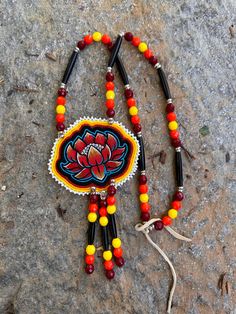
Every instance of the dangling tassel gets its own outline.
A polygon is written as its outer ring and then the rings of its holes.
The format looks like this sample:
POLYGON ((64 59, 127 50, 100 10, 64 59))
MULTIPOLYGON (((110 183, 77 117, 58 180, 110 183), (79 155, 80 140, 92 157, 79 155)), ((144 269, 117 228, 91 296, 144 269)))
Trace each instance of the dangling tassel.
POLYGON ((85 251, 85 264, 86 262, 85 270, 87 274, 92 274, 94 271, 94 267, 95 255, 96 249, 94 243, 95 233, 95 229, 97 218, 98 202, 99 198, 97 194, 95 189, 91 189, 91 192, 89 200, 89 212, 87 217, 89 222, 88 231, 88 244, 85 251))
MULTIPOLYGON (((154 225, 153 224, 157 221, 162 220, 159 218, 153 218, 143 224, 139 223, 135 226, 136 231, 139 231, 143 233, 147 239, 150 244, 159 252, 168 264, 171 270, 173 281, 172 287, 170 292, 168 300, 167 313, 170 314, 171 312, 172 301, 177 282, 177 278, 175 270, 172 263, 171 262, 163 250, 155 243, 154 243, 149 234, 150 231, 154 229, 154 225)), ((184 241, 191 242, 192 240, 179 234, 171 228, 167 226, 164 226, 166 230, 176 238, 184 241)))

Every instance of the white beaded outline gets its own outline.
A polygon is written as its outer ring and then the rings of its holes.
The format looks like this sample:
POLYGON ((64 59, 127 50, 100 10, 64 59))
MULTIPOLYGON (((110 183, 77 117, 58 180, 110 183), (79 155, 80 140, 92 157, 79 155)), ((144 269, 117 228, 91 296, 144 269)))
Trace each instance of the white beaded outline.
MULTIPOLYGON (((89 195, 91 191, 85 192, 81 192, 75 191, 71 189, 57 178, 52 171, 52 162, 55 152, 57 144, 60 138, 64 136, 64 135, 78 124, 86 120, 101 122, 106 122, 110 125, 107 119, 90 117, 85 116, 77 120, 66 129, 64 131, 59 133, 59 136, 55 139, 48 164, 48 170, 49 172, 57 183, 65 188, 69 191, 75 194, 80 195, 89 195)), ((138 141, 134 134, 129 130, 120 122, 114 121, 114 123, 121 127, 125 132, 129 134, 136 143, 138 149, 137 153, 135 157, 134 163, 130 173, 129 174, 126 178, 121 181, 117 183, 118 182, 115 183, 116 187, 117 187, 122 185, 133 177, 138 168, 138 160, 140 152, 140 146, 138 141)), ((100 194, 104 191, 96 191, 97 194, 100 194)))

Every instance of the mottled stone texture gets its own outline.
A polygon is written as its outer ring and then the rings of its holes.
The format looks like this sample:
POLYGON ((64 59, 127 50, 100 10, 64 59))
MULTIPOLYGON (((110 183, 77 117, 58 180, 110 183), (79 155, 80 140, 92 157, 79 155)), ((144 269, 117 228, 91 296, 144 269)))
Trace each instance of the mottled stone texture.
MULTIPOLYGON (((182 139, 185 146, 196 159, 189 159, 184 154, 185 184, 186 198, 183 209, 174 224, 175 229, 193 239, 192 243, 184 243, 174 239, 164 231, 160 233, 153 232, 153 238, 163 248, 175 265, 178 276, 178 283, 173 302, 173 313, 201 314, 220 313, 236 313, 235 250, 235 106, 235 70, 236 42, 235 27, 236 5, 235 0, 143 1, 62 1, 2 0, 0 6, 0 88, 1 132, 0 171, 1 175, 0 258, 0 313, 52 314, 97 313, 165 313, 167 296, 171 285, 171 276, 168 266, 158 254, 147 244, 143 235, 136 232, 133 226, 140 220, 135 179, 118 190, 119 228, 126 257, 126 267, 116 271, 116 279, 111 283, 104 278, 100 255, 96 259, 96 272, 90 277, 84 274, 83 258, 87 224, 86 219, 87 201, 83 198, 70 194, 53 181, 47 170, 47 163, 53 141, 56 135, 54 123, 54 106, 56 91, 69 56, 78 39, 89 31, 109 32, 114 39, 119 31, 131 30, 146 40, 159 55, 162 64, 166 71, 176 104, 182 139), (56 62, 47 57, 47 53, 56 55, 56 62), (62 219, 58 214, 58 208, 65 212, 62 219)), ((156 73, 136 50, 124 42, 121 54, 130 76, 142 119, 145 141, 150 192, 153 214, 162 214, 168 207, 170 195, 174 190, 173 167, 173 150, 169 147, 164 112, 165 104, 156 73), (166 164, 160 163, 158 153, 163 150, 167 153, 166 164)), ((99 43, 81 53, 69 86, 67 122, 72 122, 79 116, 86 114, 98 117, 104 114, 104 76, 108 55, 99 43)), ((130 127, 123 95, 117 91, 117 118, 130 127)), ((120 79, 116 85, 122 90, 120 79)), ((99 236, 96 245, 100 245, 99 236)))

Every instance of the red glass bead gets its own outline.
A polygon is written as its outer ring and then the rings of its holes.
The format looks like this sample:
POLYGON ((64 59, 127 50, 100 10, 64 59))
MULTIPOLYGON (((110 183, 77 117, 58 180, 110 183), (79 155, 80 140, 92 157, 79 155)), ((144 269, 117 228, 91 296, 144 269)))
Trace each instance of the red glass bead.
POLYGON ((135 133, 139 133, 142 129, 141 125, 139 124, 134 124, 133 127, 133 129, 135 133))
POLYGON ((113 81, 114 79, 114 74, 111 72, 107 72, 106 76, 106 80, 109 81, 113 81))
POLYGON ((104 198, 104 200, 101 199, 99 205, 100 203, 100 207, 106 207, 107 206, 107 202, 104 198))
POLYGON ((90 197, 90 203, 94 203, 98 202, 99 198, 100 197, 96 194, 91 194, 90 197))
POLYGON ((173 147, 178 148, 176 147, 181 147, 182 145, 181 140, 179 139, 172 139, 171 143, 173 147))
POLYGON ((107 211, 106 207, 101 207, 99 210, 99 215, 102 216, 107 216, 107 211))
POLYGON ((182 192, 178 191, 176 191, 174 195, 174 200, 181 201, 184 199, 184 194, 182 192))
POLYGON ((113 196, 108 196, 107 199, 107 204, 110 205, 114 205, 116 201, 115 197, 113 196))
POLYGON ((170 137, 173 139, 178 139, 179 137, 179 132, 177 130, 173 130, 169 132, 170 137))
POLYGON ((114 117, 115 115, 115 110, 113 109, 108 109, 106 112, 107 116, 110 117, 114 117))
POLYGON ((61 123, 65 121, 65 117, 64 114, 57 114, 56 117, 56 121, 59 123, 61 123))
POLYGON ((116 194, 116 190, 115 186, 111 185, 109 186, 107 191, 109 196, 112 196, 116 194))
POLYGON ((110 39, 109 35, 105 34, 101 37, 103 38, 101 39, 104 44, 108 44, 111 43, 111 37, 110 39))
POLYGON ((104 261, 103 265, 104 263, 104 268, 107 270, 112 270, 114 268, 114 264, 112 260, 108 260, 110 261, 104 261))
POLYGON ((114 270, 112 269, 110 270, 106 270, 106 277, 110 280, 114 278, 115 274, 114 270))
POLYGON ((166 226, 171 225, 172 221, 170 217, 168 216, 164 216, 162 219, 163 224, 166 226))
POLYGON ((58 131, 64 131, 65 127, 64 123, 57 123, 56 127, 58 131))
POLYGON ((106 90, 114 90, 115 85, 114 84, 113 82, 109 81, 107 82, 106 83, 106 90))
POLYGON ((149 58, 153 56, 153 55, 152 51, 149 49, 148 49, 144 52, 144 57, 147 59, 151 59, 149 58))
POLYGON ((59 88, 58 91, 58 96, 60 96, 65 97, 67 94, 67 92, 65 88, 59 88))
POLYGON ((82 40, 77 43, 77 47, 81 50, 83 50, 86 46, 86 44, 84 40, 82 40))
POLYGON ((162 230, 164 226, 163 222, 160 220, 154 222, 154 226, 156 230, 162 230))
POLYGON ((130 89, 126 89, 124 94, 125 94, 126 99, 132 98, 133 96, 133 91, 130 89))
POLYGON ((149 203, 141 203, 140 206, 141 212, 146 213, 150 211, 150 207, 151 207, 149 203))
POLYGON ((118 257, 120 258, 115 258, 115 262, 118 267, 123 267, 125 263, 125 261, 123 257, 118 257))
POLYGON ((85 270, 87 274, 92 274, 94 271, 94 266, 92 265, 86 265, 85 270))
POLYGON ((167 114, 167 119, 170 123, 170 121, 175 121, 176 119, 176 114, 173 112, 171 112, 167 114))
POLYGON ((59 105, 65 105, 66 103, 66 98, 61 96, 58 96, 56 100, 56 103, 59 105))
POLYGON ((98 205, 95 203, 90 203, 89 206, 89 211, 92 212, 97 212, 98 208, 98 205))
POLYGON ((139 37, 133 37, 132 42, 132 46, 133 44, 136 48, 140 43, 141 41, 139 37))
POLYGON ((142 193, 147 193, 148 191, 148 185, 144 184, 145 185, 140 185, 139 187, 139 191, 142 195, 142 193))
POLYGON ((93 39, 92 35, 89 34, 84 37, 84 41, 86 45, 90 45, 93 41, 93 39))
POLYGON ((170 103, 169 102, 166 106, 166 112, 169 113, 174 111, 175 109, 175 108, 174 104, 170 103))
POLYGON ((128 97, 127 104, 129 108, 136 105, 136 102, 134 98, 129 98, 128 97))
POLYGON ((106 102, 106 107, 109 109, 113 109, 115 105, 115 103, 113 99, 107 99, 106 102))
POLYGON ((153 65, 154 65, 159 62, 158 61, 158 60, 156 56, 151 56, 149 59, 149 63, 153 65))
POLYGON ((89 265, 95 264, 94 263, 95 259, 94 255, 86 255, 85 258, 85 263, 89 265))
POLYGON ((113 255, 118 258, 122 256, 123 252, 122 248, 120 246, 119 248, 115 248, 113 251, 113 255))
MULTIPOLYGON (((131 118, 131 123, 134 124, 139 124, 140 122, 140 117, 137 115, 133 116, 131 118)), ((130 99, 132 99, 131 97, 130 99)))
POLYGON ((182 205, 180 201, 174 201, 171 203, 171 207, 174 209, 179 210, 180 209, 182 205))
POLYGON ((139 183, 142 184, 146 184, 147 180, 147 179, 146 175, 140 175, 139 179, 139 183))
POLYGON ((144 221, 149 221, 150 217, 150 213, 148 212, 142 212, 141 215, 141 220, 144 221))
POLYGON ((124 38, 127 39, 125 40, 129 42, 133 40, 133 34, 130 32, 126 32, 124 36, 124 38))

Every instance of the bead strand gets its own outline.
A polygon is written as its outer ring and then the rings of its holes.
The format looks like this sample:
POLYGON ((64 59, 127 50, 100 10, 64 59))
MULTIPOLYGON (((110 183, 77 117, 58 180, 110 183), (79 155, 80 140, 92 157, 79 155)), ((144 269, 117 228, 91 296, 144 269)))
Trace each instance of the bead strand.
POLYGON ((89 206, 89 212, 87 217, 89 222, 88 235, 88 244, 86 248, 85 263, 86 263, 85 270, 87 274, 92 274, 94 270, 94 265, 96 248, 95 248, 94 244, 95 226, 97 219, 98 204, 97 203, 99 198, 97 194, 95 194, 95 191, 92 191, 90 195, 89 206))
POLYGON ((109 279, 113 279, 115 275, 115 273, 113 269, 114 268, 114 264, 112 260, 112 253, 110 249, 109 248, 108 229, 108 222, 107 201, 105 196, 101 194, 99 213, 100 216, 99 221, 100 227, 101 225, 103 244, 103 257, 104 261, 103 263, 105 270, 106 277, 109 279))
MULTIPOLYGON (((167 226, 171 224, 173 219, 177 218, 179 209, 180 210, 182 206, 181 202, 184 198, 182 191, 183 187, 182 161, 181 156, 181 148, 182 144, 179 137, 177 117, 174 111, 175 107, 172 102, 171 95, 167 79, 163 70, 157 58, 149 48, 145 42, 141 42, 140 38, 135 36, 130 32, 125 33, 124 38, 139 50, 149 62, 157 71, 159 76, 161 85, 165 96, 167 100, 166 111, 166 118, 168 122, 169 135, 171 140, 171 144, 176 150, 175 162, 176 168, 176 172, 177 190, 173 196, 173 200, 169 209, 166 216, 162 217, 162 220, 157 221, 153 224, 156 230, 162 230, 164 225, 167 226)), ((140 175, 140 180, 145 183, 140 185, 139 187, 141 206, 141 221, 148 221, 150 218, 150 206, 148 202, 148 197, 147 193, 144 192, 148 190, 146 183, 147 179, 145 175, 140 175), (147 202, 141 202, 146 200, 147 202)), ((138 126, 135 127, 136 123, 140 125, 140 120, 139 116, 132 115, 135 111, 128 109, 131 116, 131 121, 134 127, 134 131, 138 131, 138 126)), ((127 104, 129 108, 137 104, 133 98, 133 93, 129 92, 132 97, 128 97, 127 104)), ((140 127, 140 131, 134 133, 139 133, 142 129, 140 127)))
POLYGON ((107 207, 107 211, 109 215, 109 222, 110 230, 112 238, 113 254, 115 258, 115 262, 118 267, 122 267, 123 266, 125 262, 123 256, 123 251, 121 247, 121 239, 117 236, 117 232, 115 220, 116 204, 116 200, 115 196, 116 190, 113 184, 108 188, 107 207))

